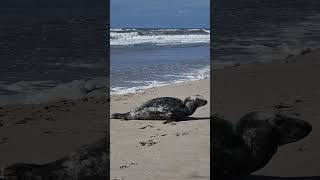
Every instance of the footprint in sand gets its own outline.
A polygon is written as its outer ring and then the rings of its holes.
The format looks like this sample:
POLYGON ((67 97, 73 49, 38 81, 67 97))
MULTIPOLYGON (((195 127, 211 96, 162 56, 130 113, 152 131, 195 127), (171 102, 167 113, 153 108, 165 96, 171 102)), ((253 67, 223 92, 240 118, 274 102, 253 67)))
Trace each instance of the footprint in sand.
POLYGON ((294 106, 284 103, 280 103, 280 104, 273 107, 276 109, 284 109, 291 108, 294 106))
POLYGON ((147 125, 138 129, 149 129, 155 127, 151 125, 147 125))
POLYGON ((112 180, 124 180, 124 178, 122 177, 120 178, 115 178, 112 180))
POLYGON ((181 136, 189 134, 189 133, 184 132, 182 133, 176 133, 176 136, 181 136))
MULTIPOLYGON (((155 138, 160 135, 158 134, 157 134, 155 135, 150 136, 151 138, 155 138)), ((160 136, 167 136, 169 134, 161 134, 160 136)))
POLYGON ((17 121, 13 123, 19 125, 20 124, 24 124, 28 123, 28 120, 24 119, 19 121, 17 121))
POLYGON ((306 151, 310 148, 306 147, 308 146, 302 145, 298 148, 298 151, 302 152, 305 151, 306 151))
POLYGON ((1 117, 7 116, 7 114, 0 114, 0 118, 1 117))
POLYGON ((152 138, 154 138, 158 136, 160 134, 156 134, 156 135, 149 136, 152 138))
POLYGON ((7 137, 5 137, 1 139, 0 144, 2 144, 7 143, 9 138, 7 137))
POLYGON ((292 115, 297 116, 301 116, 301 114, 299 113, 293 112, 292 115))
POLYGON ((153 140, 149 140, 147 141, 142 141, 138 143, 142 146, 152 146, 158 143, 157 141, 153 140))
POLYGON ((174 125, 178 124, 176 122, 166 121, 165 120, 162 124, 174 125))
POLYGON ((132 166, 136 166, 138 164, 136 163, 129 163, 131 164, 127 165, 120 166, 120 169, 124 169, 128 168, 132 166))
POLYGON ((122 177, 120 178, 113 178, 113 180, 124 180, 124 178, 122 177))

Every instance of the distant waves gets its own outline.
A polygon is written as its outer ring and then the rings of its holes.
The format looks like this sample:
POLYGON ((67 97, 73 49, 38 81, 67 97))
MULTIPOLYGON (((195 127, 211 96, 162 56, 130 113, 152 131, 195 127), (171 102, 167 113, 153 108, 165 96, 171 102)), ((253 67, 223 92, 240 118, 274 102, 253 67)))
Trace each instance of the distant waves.
POLYGON ((110 39, 111 37, 110 44, 113 46, 122 46, 143 45, 173 45, 196 44, 209 44, 210 40, 210 29, 111 29, 110 34, 110 39))

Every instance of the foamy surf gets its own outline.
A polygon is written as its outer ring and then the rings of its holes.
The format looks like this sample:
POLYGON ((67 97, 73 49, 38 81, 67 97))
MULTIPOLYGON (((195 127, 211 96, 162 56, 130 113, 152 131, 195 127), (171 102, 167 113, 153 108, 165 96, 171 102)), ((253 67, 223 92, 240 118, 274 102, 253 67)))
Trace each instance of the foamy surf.
POLYGON ((110 43, 111 47, 111 87, 110 92, 112 95, 117 94, 125 94, 142 92, 146 89, 202 79, 209 76, 209 56, 210 30, 197 28, 189 29, 158 29, 129 29, 123 28, 121 29, 111 29, 110 35, 111 35, 110 43))
POLYGON ((172 45, 195 44, 209 44, 210 40, 210 30, 206 29, 111 29, 110 36, 111 36, 110 45, 115 46, 122 46, 143 45, 147 44, 150 45, 172 45))
POLYGON ((209 78, 210 76, 210 66, 208 66, 200 69, 195 69, 188 73, 183 73, 175 75, 166 75, 171 77, 175 77, 175 80, 169 81, 155 81, 157 80, 151 81, 133 81, 130 83, 135 83, 140 84, 142 83, 146 85, 132 87, 111 87, 110 95, 119 95, 137 93, 144 92, 144 90, 152 88, 159 87, 176 84, 199 80, 209 78))

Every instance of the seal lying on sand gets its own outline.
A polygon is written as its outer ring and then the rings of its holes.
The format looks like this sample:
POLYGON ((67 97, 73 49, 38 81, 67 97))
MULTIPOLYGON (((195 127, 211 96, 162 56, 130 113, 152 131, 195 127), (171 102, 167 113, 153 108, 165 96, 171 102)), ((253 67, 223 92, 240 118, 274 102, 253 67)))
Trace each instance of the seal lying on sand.
POLYGON ((118 113, 112 114, 111 118, 115 119, 134 120, 159 120, 176 121, 183 120, 194 113, 198 107, 206 105, 207 101, 203 99, 194 97, 188 97, 183 101, 177 98, 169 97, 159 97, 161 98, 156 98, 149 101, 145 103, 133 111, 125 113, 118 113))
POLYGON ((78 151, 58 160, 44 165, 30 164, 20 163, 4 168, 3 172, 1 172, 2 176, 0 179, 9 180, 71 180, 75 179, 80 180, 87 180, 91 179, 100 180, 104 180, 108 178, 107 159, 109 154, 107 150, 108 147, 106 138, 103 138, 93 144, 81 147, 78 151))
POLYGON ((307 136, 312 131, 312 126, 308 123, 302 120, 284 115, 278 114, 270 114, 263 112, 251 112, 242 117, 236 124, 236 126, 221 118, 217 117, 213 117, 213 140, 214 144, 213 148, 214 156, 213 161, 214 173, 214 177, 223 179, 227 177, 236 177, 249 175, 251 173, 264 167, 270 160, 277 151, 278 147, 290 143, 295 142, 307 136))

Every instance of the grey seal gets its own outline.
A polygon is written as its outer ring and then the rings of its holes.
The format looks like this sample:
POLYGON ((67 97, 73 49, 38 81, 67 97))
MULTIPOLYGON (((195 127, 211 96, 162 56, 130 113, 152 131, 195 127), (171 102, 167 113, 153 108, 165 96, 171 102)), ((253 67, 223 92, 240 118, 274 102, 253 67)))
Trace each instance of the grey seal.
POLYGON ((44 164, 35 164, 19 163, 6 167, 2 170, 0 179, 9 180, 71 180, 75 179, 84 180, 94 179, 99 180, 103 180, 108 178, 108 171, 107 167, 108 157, 109 156, 107 140, 106 138, 103 138, 91 144, 83 146, 76 151, 62 158, 50 163, 44 164))
POLYGON ((300 140, 307 136, 312 130, 312 126, 305 121, 298 118, 276 113, 268 113, 260 111, 254 111, 256 112, 251 112, 245 115, 234 125, 220 117, 212 116, 213 124, 213 161, 214 177, 224 179, 226 178, 246 176, 253 172, 263 168, 270 160, 280 146, 300 140))
POLYGON ((125 113, 115 113, 110 116, 114 119, 135 120, 157 120, 178 121, 183 120, 194 113, 198 107, 203 106, 207 104, 207 100, 195 97, 188 97, 183 101, 180 99, 172 97, 160 97, 148 101, 139 107, 132 111, 125 113))

